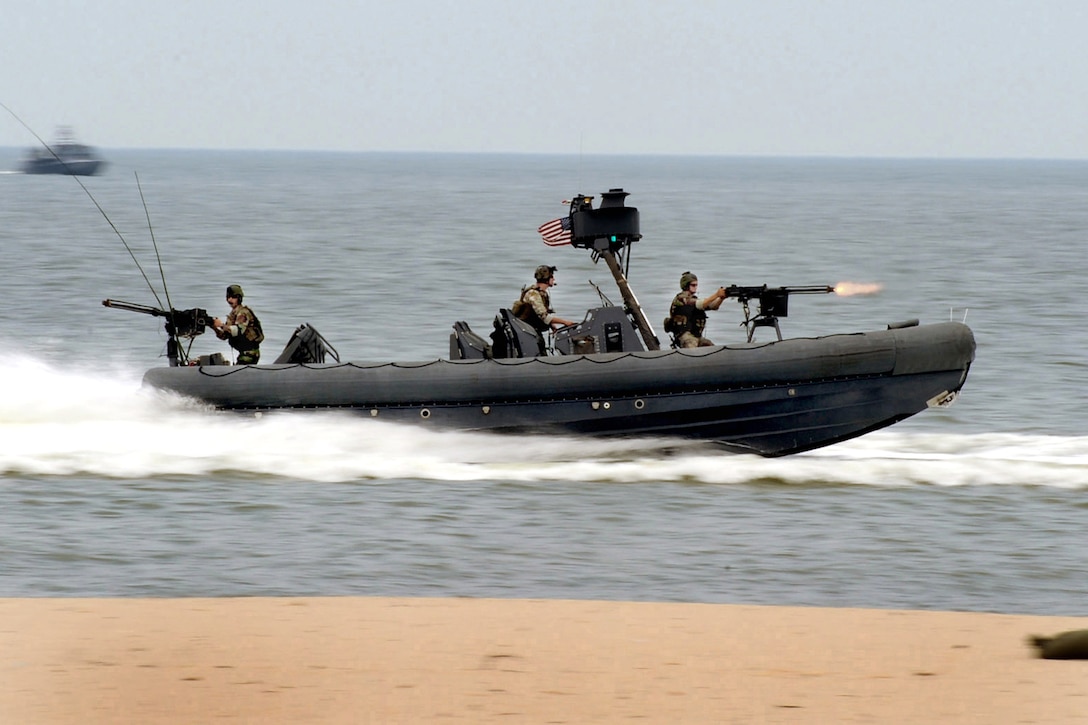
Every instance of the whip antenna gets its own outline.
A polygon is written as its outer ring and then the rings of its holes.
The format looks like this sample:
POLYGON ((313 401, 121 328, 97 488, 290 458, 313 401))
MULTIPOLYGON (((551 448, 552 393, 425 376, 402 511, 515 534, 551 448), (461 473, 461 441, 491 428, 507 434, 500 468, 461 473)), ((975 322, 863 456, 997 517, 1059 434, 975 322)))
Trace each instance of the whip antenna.
POLYGON ((149 210, 144 196, 137 172, 134 171, 134 174, 144 210, 147 219, 149 231, 160 273, 168 308, 173 309, 168 289, 164 271, 161 259, 149 214, 149 210))

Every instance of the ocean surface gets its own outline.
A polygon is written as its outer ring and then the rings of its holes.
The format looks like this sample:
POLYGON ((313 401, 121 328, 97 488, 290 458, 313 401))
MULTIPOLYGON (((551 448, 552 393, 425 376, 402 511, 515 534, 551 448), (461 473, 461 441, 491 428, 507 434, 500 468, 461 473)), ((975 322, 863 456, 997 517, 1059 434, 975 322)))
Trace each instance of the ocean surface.
MULTIPOLYGON (((110 165, 103 176, 83 179, 0 173, 0 596, 169 597, 287 595, 379 595, 602 599, 905 608, 1075 615, 1088 613, 1088 333, 1088 162, 387 154, 102 150, 110 165), (227 416, 141 388, 142 372, 165 362, 161 320, 100 305, 105 298, 226 313, 225 285, 242 284, 266 331, 265 357, 274 357, 299 323, 313 323, 347 360, 424 360, 447 356, 451 324, 463 319, 485 334, 498 307, 510 306, 538 263, 558 266, 553 301, 561 315, 577 317, 598 299, 591 282, 618 301, 608 270, 577 249, 544 247, 535 227, 566 212, 563 199, 623 187, 640 210, 643 237, 632 252, 629 277, 652 323, 658 325, 685 269, 698 273, 704 292, 721 284, 809 285, 856 281, 883 285, 875 297, 795 296, 783 332, 803 336, 881 328, 900 319, 965 320, 977 334, 977 359, 959 401, 857 440, 781 460, 726 454, 711 446, 674 440, 509 437, 424 431, 337 415, 227 416)), ((710 320, 707 333, 718 342, 741 342, 740 308, 729 300, 710 320)), ((228 352, 212 334, 202 336, 192 353, 228 352)), ((0 149, 0 169, 16 169, 22 149, 0 149)))

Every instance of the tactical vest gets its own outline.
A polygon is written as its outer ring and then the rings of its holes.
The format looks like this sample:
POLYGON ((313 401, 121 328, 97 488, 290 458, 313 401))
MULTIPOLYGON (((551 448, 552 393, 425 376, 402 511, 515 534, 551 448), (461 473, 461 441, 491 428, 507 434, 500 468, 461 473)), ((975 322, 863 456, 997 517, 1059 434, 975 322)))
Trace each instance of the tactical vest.
POLYGON ((229 345, 240 352, 252 351, 259 348, 260 343, 264 341, 264 334, 259 320, 250 308, 240 305, 236 311, 245 311, 250 321, 242 335, 234 336, 229 339, 229 345))
POLYGON ((678 336, 686 332, 690 332, 697 337, 702 337, 705 329, 707 318, 705 311, 698 308, 694 303, 688 304, 680 304, 684 294, 681 293, 675 297, 670 308, 670 316, 665 322, 665 330, 674 336, 678 336))
POLYGON ((548 330, 549 326, 537 313, 532 304, 525 300, 530 291, 536 290, 539 292, 542 302, 545 307, 549 312, 551 311, 549 294, 546 290, 540 290, 534 286, 529 286, 524 289, 519 299, 514 304, 511 310, 516 317, 526 322, 539 331, 543 332, 548 330))

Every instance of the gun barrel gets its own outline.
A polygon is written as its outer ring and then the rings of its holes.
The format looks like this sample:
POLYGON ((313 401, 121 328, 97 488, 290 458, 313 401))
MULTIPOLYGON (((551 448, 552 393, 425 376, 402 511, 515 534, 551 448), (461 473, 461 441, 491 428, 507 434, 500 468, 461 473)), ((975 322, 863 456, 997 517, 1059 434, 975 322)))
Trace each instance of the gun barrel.
POLYGON ((813 285, 809 286, 789 286, 781 288, 790 294, 830 294, 836 291, 834 286, 824 285, 813 285))
POLYGON ((752 286, 745 286, 731 285, 724 288, 728 297, 736 298, 742 301, 769 296, 778 296, 796 294, 830 294, 836 291, 836 287, 825 285, 795 286, 771 287, 766 285, 752 286))
POLYGON ((131 311, 154 316, 166 316, 167 312, 159 308, 141 304, 109 299, 104 299, 102 304, 107 307, 131 311))
POLYGON ((197 308, 182 310, 163 310, 159 308, 140 304, 116 300, 106 299, 102 304, 107 307, 121 309, 165 318, 167 332, 172 336, 192 338, 203 333, 204 329, 213 325, 213 318, 205 309, 197 308))

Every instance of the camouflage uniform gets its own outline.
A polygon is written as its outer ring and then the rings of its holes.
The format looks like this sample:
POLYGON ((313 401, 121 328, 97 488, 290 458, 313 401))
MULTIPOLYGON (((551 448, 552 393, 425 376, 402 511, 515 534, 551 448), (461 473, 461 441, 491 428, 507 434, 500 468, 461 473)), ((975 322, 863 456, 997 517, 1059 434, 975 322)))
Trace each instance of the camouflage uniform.
POLYGON ((226 316, 224 334, 220 335, 223 339, 227 339, 232 348, 238 351, 237 363, 246 365, 257 364, 260 358, 259 345, 264 339, 259 320, 247 306, 240 304, 226 316))
POLYGON ((520 298, 514 306, 513 311, 518 318, 528 323, 540 332, 548 331, 554 312, 550 305, 550 297, 547 290, 542 290, 534 285, 524 289, 520 298))
POLYGON ((715 345, 712 341, 702 335, 705 328, 707 317, 703 307, 704 302, 688 289, 684 289, 675 296, 670 307, 669 317, 666 321, 666 331, 671 332, 675 335, 676 346, 680 348, 690 348, 715 345))

